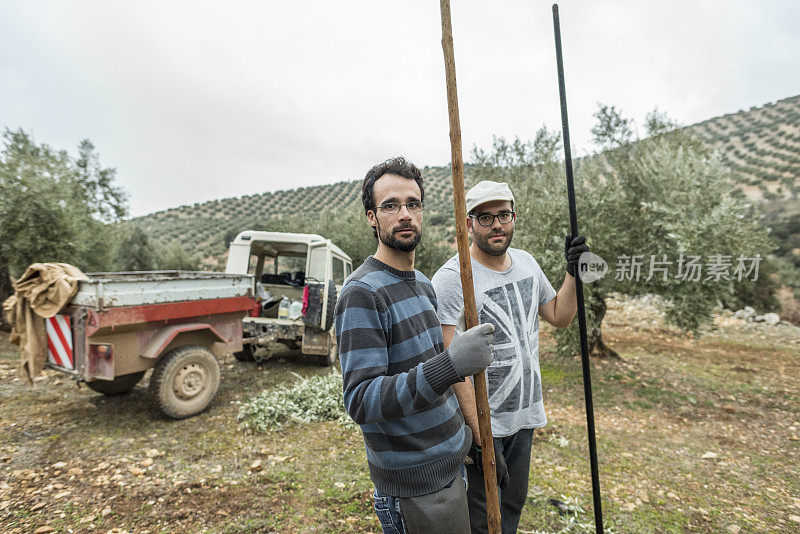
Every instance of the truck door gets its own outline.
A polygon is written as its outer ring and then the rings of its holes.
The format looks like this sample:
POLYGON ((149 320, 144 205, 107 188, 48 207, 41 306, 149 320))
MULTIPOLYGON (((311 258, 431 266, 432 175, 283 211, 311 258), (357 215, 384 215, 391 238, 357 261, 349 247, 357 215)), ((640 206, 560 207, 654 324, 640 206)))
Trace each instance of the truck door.
POLYGON ((346 278, 349 274, 345 261, 340 257, 336 255, 332 255, 332 278, 337 290, 337 295, 341 290, 346 278))
POLYGON ((322 330, 329 328, 328 312, 330 270, 330 250, 326 241, 311 244, 308 251, 306 271, 306 283, 309 287, 309 299, 306 323, 322 330))

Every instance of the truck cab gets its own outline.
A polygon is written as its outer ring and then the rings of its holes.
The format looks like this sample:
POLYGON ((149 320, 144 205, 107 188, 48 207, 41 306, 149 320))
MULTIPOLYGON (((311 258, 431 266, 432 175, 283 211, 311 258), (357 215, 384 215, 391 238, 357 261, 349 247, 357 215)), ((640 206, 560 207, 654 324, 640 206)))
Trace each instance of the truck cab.
POLYGON ((300 348, 303 354, 315 357, 319 365, 333 365, 337 356, 335 337, 333 331, 333 312, 337 297, 345 280, 352 270, 352 259, 330 240, 316 234, 287 233, 249 230, 241 232, 230 244, 225 273, 253 275, 255 301, 252 315, 243 320, 243 350, 234 354, 241 361, 260 361, 267 357, 262 349, 269 349, 273 342, 279 342, 292 349, 300 348))

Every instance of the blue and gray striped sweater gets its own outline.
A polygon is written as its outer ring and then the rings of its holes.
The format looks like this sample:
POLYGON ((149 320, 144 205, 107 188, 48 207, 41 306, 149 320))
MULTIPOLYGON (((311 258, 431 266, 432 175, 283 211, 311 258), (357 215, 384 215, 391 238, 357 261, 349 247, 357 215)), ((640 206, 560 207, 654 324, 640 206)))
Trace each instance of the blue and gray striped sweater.
POLYGON ((419 271, 399 271, 370 256, 347 280, 337 302, 335 324, 344 382, 344 404, 351 417, 362 427, 371 478, 377 489, 389 495, 404 497, 421 495, 439 490, 456 477, 472 440, 471 431, 466 427, 451 385, 460 380, 444 347, 440 324, 436 314, 436 297, 430 281, 419 271))

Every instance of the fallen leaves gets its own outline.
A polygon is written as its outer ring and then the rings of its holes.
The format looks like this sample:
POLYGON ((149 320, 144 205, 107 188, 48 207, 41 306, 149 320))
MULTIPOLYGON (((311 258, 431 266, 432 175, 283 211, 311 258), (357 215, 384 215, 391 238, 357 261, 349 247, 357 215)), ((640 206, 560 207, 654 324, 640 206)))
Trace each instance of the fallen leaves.
POLYGON ((146 469, 131 465, 132 466, 128 466, 128 471, 135 476, 142 476, 146 473, 146 469))
POLYGON ((261 459, 257 459, 251 463, 249 467, 252 472, 259 472, 263 470, 264 468, 262 464, 262 460, 261 459))

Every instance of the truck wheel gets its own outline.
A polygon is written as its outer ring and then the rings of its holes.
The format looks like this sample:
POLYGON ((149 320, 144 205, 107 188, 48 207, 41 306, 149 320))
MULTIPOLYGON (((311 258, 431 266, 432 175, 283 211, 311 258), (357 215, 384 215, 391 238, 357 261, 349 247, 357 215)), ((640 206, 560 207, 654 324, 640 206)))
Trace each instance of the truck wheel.
POLYGON ((198 414, 206 408, 217 392, 220 378, 220 369, 216 358, 210 350, 200 346, 183 346, 174 349, 162 358, 154 370, 150 384, 150 390, 153 398, 163 413, 174 419, 182 419, 198 414))
POLYGON ((327 354, 323 354, 317 355, 318 360, 318 364, 325 367, 330 366, 334 364, 337 358, 338 351, 336 343, 332 342, 330 349, 327 354))
POLYGON ((248 343, 243 345, 242 351, 234 352, 234 357, 239 361, 243 362, 247 362, 254 361, 254 349, 253 345, 248 343))
POLYGON ((117 377, 112 381, 106 381, 100 380, 90 381, 86 383, 90 389, 108 396, 119 395, 129 393, 144 376, 145 371, 129 374, 117 377))

